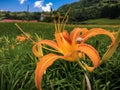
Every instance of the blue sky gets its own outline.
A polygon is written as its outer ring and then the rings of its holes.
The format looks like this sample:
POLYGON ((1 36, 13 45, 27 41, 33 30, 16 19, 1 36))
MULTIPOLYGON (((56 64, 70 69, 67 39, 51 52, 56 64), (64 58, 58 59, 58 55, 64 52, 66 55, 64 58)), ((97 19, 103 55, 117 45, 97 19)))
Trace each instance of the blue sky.
POLYGON ((26 11, 27 10, 27 6, 29 3, 29 10, 30 12, 39 11, 47 11, 48 10, 49 12, 49 8, 52 7, 54 11, 55 10, 59 8, 59 7, 65 4, 74 3, 72 2, 80 1, 78 0, 0 0, 0 10, 10 11, 14 12, 12 11, 26 11), (36 1, 36 5, 35 3, 36 1))

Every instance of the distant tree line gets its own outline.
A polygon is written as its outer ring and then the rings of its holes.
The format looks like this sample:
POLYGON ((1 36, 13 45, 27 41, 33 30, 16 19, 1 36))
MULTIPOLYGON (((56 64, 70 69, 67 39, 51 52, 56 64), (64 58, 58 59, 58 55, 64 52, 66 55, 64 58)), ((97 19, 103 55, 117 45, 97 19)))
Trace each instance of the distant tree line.
POLYGON ((26 20, 40 20, 40 18, 41 12, 24 12, 26 11, 22 12, 13 12, 7 11, 4 11, 0 12, 0 18, 3 19, 13 19, 26 20))
MULTIPOLYGON (((23 20, 29 20, 27 21, 32 20, 34 20, 46 22, 52 22, 53 21, 51 17, 51 15, 52 17, 51 12, 25 12, 27 11, 20 12, 16 12, 4 11, 0 11, 0 20, 5 19, 10 19, 23 20), (42 20, 42 18, 43 18, 43 19, 42 20)), ((56 12, 56 11, 55 10, 55 12, 56 12)))

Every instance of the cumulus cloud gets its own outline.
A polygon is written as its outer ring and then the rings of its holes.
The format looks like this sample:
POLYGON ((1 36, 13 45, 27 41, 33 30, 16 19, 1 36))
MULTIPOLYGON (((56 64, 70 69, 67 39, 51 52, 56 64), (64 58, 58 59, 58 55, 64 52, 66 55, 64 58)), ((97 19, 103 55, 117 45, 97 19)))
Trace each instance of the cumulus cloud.
POLYGON ((50 2, 44 6, 41 7, 42 10, 46 12, 50 12, 51 10, 52 3, 50 2))
POLYGON ((27 0, 19 0, 20 2, 20 4, 22 4, 27 0))
POLYGON ((43 1, 37 1, 34 3, 34 7, 39 8, 41 8, 43 3, 43 1))
POLYGON ((43 5, 43 0, 39 0, 41 1, 37 1, 34 3, 34 7, 37 8, 38 8, 45 12, 50 12, 51 10, 51 6, 53 5, 52 2, 50 2, 45 5, 43 5))

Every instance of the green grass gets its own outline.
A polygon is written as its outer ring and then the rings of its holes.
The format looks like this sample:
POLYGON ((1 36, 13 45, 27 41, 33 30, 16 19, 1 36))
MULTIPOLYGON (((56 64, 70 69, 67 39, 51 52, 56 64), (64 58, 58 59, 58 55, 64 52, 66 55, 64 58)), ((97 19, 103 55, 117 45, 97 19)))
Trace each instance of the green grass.
POLYGON ((97 25, 95 24, 104 25, 120 25, 120 19, 111 19, 104 18, 100 19, 95 19, 84 21, 83 23, 90 24, 94 24, 97 25))
MULTIPOLYGON (((0 90, 36 90, 35 84, 34 81, 34 71, 36 66, 37 60, 37 59, 33 54, 31 49, 33 45, 30 41, 26 41, 19 44, 15 37, 21 34, 22 34, 14 24, 15 23, 0 23, 0 90)), ((44 75, 42 82, 42 84, 43 90, 86 90, 86 85, 84 76, 83 71, 77 64, 73 62, 69 62, 61 60, 57 60, 52 66, 50 66, 44 75)), ((107 61, 97 68, 94 72, 90 73, 88 73, 92 86, 92 90, 119 90, 120 88, 119 84, 120 82, 120 72, 119 74, 120 68, 120 45, 119 45, 114 55, 107 61)), ((18 24, 25 32, 29 33, 34 40, 36 40, 35 35, 36 32, 37 34, 45 39, 53 39, 54 37, 54 26, 53 24, 43 23, 18 23, 18 24)), ((110 40, 108 37, 104 36, 98 36, 90 39, 87 43, 89 43, 93 45, 99 51, 100 55, 101 56, 105 51, 108 44, 109 46, 110 40), (100 45, 96 45, 96 40, 99 44, 100 45)), ((66 28, 69 32, 75 27, 86 27, 90 29, 95 27, 99 27, 110 30, 111 31, 118 31, 120 27, 120 25, 67 25, 66 28)), ((49 52, 45 51, 43 52, 47 53, 49 52)))

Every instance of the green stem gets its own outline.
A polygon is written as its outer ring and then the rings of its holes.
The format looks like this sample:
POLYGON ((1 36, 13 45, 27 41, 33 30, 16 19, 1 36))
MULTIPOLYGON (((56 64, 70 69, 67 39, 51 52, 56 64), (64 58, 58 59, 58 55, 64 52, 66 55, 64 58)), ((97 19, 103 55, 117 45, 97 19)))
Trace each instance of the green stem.
POLYGON ((86 69, 80 61, 78 58, 77 61, 78 65, 84 69, 85 72, 86 70, 86 69))
POLYGON ((81 63, 79 59, 77 59, 77 61, 78 65, 84 69, 84 74, 86 81, 88 90, 91 90, 91 84, 89 79, 86 73, 87 70, 86 69, 82 63, 81 63))
POLYGON ((20 31, 28 38, 34 43, 36 43, 34 40, 27 35, 17 23, 15 23, 15 24, 20 31))

